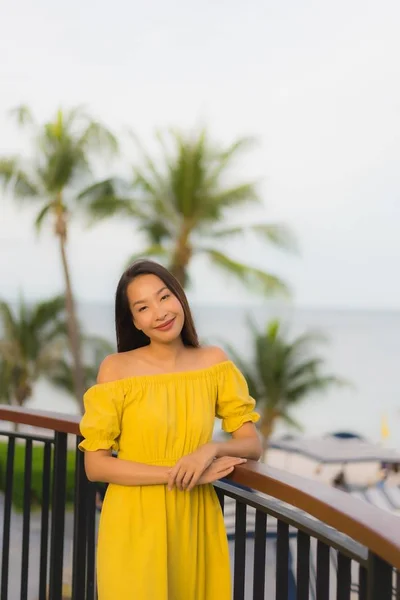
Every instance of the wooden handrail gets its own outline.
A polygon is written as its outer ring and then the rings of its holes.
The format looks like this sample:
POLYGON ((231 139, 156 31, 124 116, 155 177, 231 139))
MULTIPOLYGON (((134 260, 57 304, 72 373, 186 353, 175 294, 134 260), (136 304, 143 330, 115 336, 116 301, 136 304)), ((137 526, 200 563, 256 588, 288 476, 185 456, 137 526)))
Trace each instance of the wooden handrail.
POLYGON ((60 432, 79 435, 79 427, 80 417, 56 412, 44 411, 40 411, 17 407, 0 406, 0 420, 7 421, 60 432))
MULTIPOLYGON (((400 569, 400 518, 353 497, 345 492, 331 488, 325 484, 289 473, 249 460, 245 465, 237 467, 230 479, 234 482, 251 488, 274 497, 308 513, 367 547, 370 551, 379 556, 398 569, 400 569)), ((13 422, 75 435, 79 435, 79 416, 64 415, 59 413, 0 406, 0 420, 13 422)))
POLYGON ((236 467, 234 474, 229 478, 234 482, 256 490, 274 497, 304 511, 348 536, 363 545, 395 567, 400 570, 400 518, 388 512, 356 498, 345 492, 333 488, 323 483, 270 467, 254 461, 248 461, 245 465, 236 467))

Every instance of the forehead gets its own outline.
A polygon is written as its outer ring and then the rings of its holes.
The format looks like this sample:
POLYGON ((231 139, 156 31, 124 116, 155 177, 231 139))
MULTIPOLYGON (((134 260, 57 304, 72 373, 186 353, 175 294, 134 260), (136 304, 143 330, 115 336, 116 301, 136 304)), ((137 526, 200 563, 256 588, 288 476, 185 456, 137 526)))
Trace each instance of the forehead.
POLYGON ((127 289, 127 294, 130 301, 134 301, 140 299, 144 299, 155 294, 162 288, 166 287, 164 282, 157 276, 152 274, 146 274, 137 276, 128 286, 127 289))

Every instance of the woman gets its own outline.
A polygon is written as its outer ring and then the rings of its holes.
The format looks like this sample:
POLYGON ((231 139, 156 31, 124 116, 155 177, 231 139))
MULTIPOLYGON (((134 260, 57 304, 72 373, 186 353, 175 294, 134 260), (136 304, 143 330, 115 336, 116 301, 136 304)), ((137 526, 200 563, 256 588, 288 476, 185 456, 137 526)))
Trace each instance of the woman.
POLYGON ((99 531, 97 559, 98 600, 231 600, 228 547, 222 513, 212 483, 228 475, 248 458, 258 460, 261 453, 260 443, 254 424, 258 418, 244 378, 220 348, 200 346, 187 299, 178 281, 163 267, 151 261, 136 261, 122 276, 116 292, 116 328, 118 353, 107 357, 100 366, 97 384, 85 393, 85 413, 81 422, 82 441, 79 448, 85 452, 85 470, 90 481, 109 483, 102 509, 99 531), (224 430, 232 433, 232 440, 219 443, 211 442, 215 415, 222 419, 224 430), (112 457, 112 451, 118 451, 118 458, 112 457))

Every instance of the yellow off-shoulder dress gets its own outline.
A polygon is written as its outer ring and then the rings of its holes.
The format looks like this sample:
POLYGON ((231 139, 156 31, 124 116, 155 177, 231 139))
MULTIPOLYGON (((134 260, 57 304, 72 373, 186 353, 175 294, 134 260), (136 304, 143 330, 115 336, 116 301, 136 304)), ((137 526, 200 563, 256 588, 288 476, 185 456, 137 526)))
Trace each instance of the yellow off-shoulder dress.
MULTIPOLYGON (((128 486, 110 484, 107 489, 100 520, 97 555, 98 600, 231 600, 231 582, 228 546, 221 509, 213 485, 198 485, 191 491, 167 490, 166 485, 128 486)), ((118 452, 118 458, 155 465, 173 465, 181 458, 211 440, 216 415, 222 419, 223 430, 231 433, 248 421, 256 422, 255 401, 250 397, 244 377, 230 360, 211 367, 187 372, 132 377, 93 386, 84 396, 85 412, 80 426, 83 439, 79 448, 85 452, 111 448, 118 452)))

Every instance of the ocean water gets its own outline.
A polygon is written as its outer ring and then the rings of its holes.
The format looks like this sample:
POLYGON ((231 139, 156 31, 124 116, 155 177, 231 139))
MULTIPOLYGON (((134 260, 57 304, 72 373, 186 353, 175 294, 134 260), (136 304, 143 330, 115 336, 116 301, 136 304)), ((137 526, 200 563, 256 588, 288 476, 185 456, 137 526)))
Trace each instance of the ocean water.
MULTIPOLYGON (((328 339, 327 343, 316 346, 316 351, 325 358, 327 371, 351 381, 352 386, 347 388, 333 388, 325 393, 315 394, 293 410, 292 415, 302 426, 306 435, 319 435, 338 430, 350 430, 362 434, 372 441, 380 442, 381 421, 384 414, 388 419, 390 435, 383 443, 387 447, 400 448, 400 322, 400 312, 333 310, 282 308, 278 311, 270 307, 194 306, 193 311, 200 338, 207 343, 222 345, 226 342, 233 345, 242 355, 251 360, 252 356, 251 334, 247 325, 249 315, 261 329, 270 317, 279 316, 287 322, 290 335, 297 335, 307 330, 322 332, 328 339)), ((109 305, 89 304, 79 307, 81 321, 88 333, 100 335, 114 341, 113 307, 109 305)), ((28 406, 33 408, 54 410, 66 413, 77 413, 77 407, 73 400, 40 381, 28 406)), ((276 430, 277 434, 289 431, 281 425, 276 430)))

